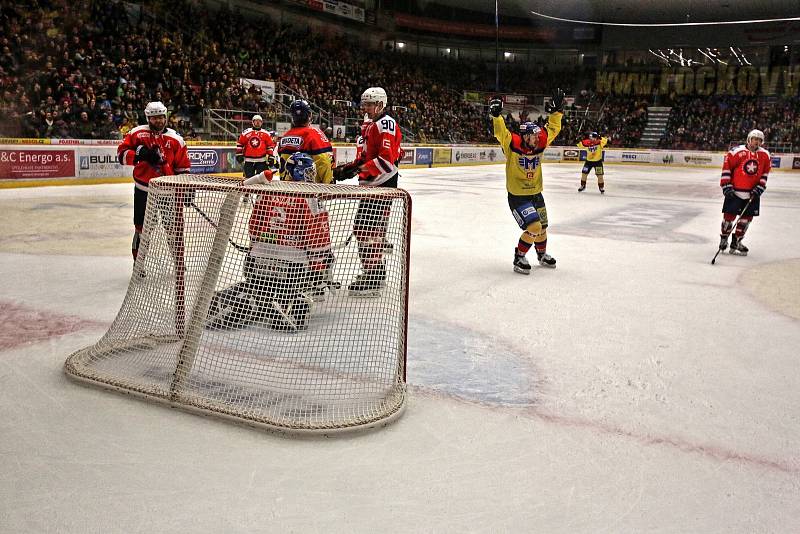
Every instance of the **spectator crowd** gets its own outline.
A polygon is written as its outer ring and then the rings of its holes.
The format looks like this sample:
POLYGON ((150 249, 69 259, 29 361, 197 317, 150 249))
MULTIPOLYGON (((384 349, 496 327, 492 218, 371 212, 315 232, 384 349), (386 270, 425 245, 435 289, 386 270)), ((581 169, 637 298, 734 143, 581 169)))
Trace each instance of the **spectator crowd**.
MULTIPOLYGON (((331 25, 327 30, 279 25, 267 17, 256 19, 225 8, 215 12, 192 0, 156 1, 140 4, 104 0, 12 0, 0 6, 0 135, 11 137, 88 138, 119 139, 132 128, 145 122, 142 111, 147 101, 161 100, 169 107, 169 125, 188 139, 196 139, 204 108, 259 112, 270 123, 282 112, 280 104, 266 104, 257 88, 244 89, 239 81, 241 77, 275 81, 337 117, 358 117, 356 109, 361 91, 368 86, 383 86, 389 95, 391 114, 421 142, 493 142, 484 105, 465 102, 464 90, 492 93, 496 73, 482 62, 416 56, 395 51, 370 48, 331 25)), ((587 99, 584 89, 594 78, 594 70, 581 67, 550 72, 544 64, 525 67, 504 64, 500 71, 504 91, 521 94, 548 94, 557 86, 579 97, 570 108, 556 144, 573 145, 588 130, 611 135, 611 146, 637 146, 647 120, 647 102, 638 98, 600 95, 587 99)), ((764 106, 754 97, 683 97, 675 102, 663 147, 721 149, 755 124, 765 131, 767 142, 789 140, 797 144, 800 103, 788 100, 777 106, 764 106)), ((545 121, 536 110, 522 112, 522 119, 545 121)))

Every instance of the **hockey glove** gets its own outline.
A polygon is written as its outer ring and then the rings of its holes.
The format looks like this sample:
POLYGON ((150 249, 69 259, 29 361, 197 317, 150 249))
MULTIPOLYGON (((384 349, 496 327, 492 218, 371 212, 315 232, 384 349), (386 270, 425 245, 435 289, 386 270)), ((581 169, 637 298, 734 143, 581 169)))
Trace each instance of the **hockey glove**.
POLYGON ((349 179, 355 176, 358 172, 358 168, 361 162, 355 161, 350 163, 335 167, 333 170, 333 176, 335 181, 341 181, 349 179))
POLYGON ((493 99, 489 101, 489 113, 494 117, 499 117, 503 109, 503 102, 499 99, 493 99))
POLYGON ((237 154, 235 158, 237 163, 241 166, 244 162, 244 156, 240 154, 237 154))
POLYGON ((765 186, 758 184, 752 189, 751 194, 754 197, 760 197, 765 191, 765 186))
POLYGON ((563 113, 564 107, 564 100, 565 96, 564 91, 559 88, 553 93, 551 100, 545 104, 545 110, 548 114, 556 112, 563 113))
POLYGON ((724 196, 726 197, 731 196, 734 194, 734 190, 732 185, 728 183, 722 186, 722 191, 724 196))
POLYGON ((136 148, 134 160, 134 164, 143 161, 156 165, 160 164, 162 160, 161 154, 158 148, 150 148, 145 145, 141 145, 136 148))

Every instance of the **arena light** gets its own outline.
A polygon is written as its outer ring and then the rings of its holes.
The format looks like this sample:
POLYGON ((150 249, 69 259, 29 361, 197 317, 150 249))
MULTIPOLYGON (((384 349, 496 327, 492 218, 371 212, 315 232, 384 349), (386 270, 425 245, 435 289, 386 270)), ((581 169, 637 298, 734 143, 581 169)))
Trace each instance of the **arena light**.
POLYGON ((800 17, 792 17, 765 19, 758 19, 726 21, 693 22, 671 23, 622 23, 604 22, 557 17, 541 13, 531 10, 530 13, 536 16, 552 20, 563 22, 608 26, 637 27, 669 27, 692 26, 719 25, 753 24, 790 21, 800 21, 800 17))
POLYGON ((399 49, 403 49, 404 48, 406 44, 403 42, 397 42, 397 46, 399 49))

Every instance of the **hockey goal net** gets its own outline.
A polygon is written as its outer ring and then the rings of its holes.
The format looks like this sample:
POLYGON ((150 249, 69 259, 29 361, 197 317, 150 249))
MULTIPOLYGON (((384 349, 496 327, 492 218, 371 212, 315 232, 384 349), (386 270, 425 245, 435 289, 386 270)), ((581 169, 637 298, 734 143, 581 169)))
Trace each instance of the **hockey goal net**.
POLYGON ((73 378, 181 407, 284 431, 326 431, 383 425, 403 412, 405 393, 409 250, 411 203, 405 190, 286 182, 247 186, 221 178, 182 175, 151 181, 145 222, 137 259, 122 307, 106 334, 95 344, 69 355, 64 371, 73 378))

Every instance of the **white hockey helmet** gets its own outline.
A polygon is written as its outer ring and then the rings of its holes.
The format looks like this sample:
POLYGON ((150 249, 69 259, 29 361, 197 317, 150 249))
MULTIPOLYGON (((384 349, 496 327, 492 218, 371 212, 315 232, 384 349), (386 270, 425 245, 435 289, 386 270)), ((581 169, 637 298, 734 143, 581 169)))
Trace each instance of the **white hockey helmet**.
POLYGON ((147 104, 144 111, 146 117, 165 116, 167 115, 167 108, 162 102, 158 101, 154 101, 147 104))
POLYGON ((761 140, 762 144, 765 140, 765 137, 763 132, 762 131, 757 129, 754 129, 748 133, 747 138, 748 143, 750 139, 755 138, 761 140))
POLYGON ((251 120, 254 121, 258 120, 263 122, 263 118, 261 117, 262 116, 257 114, 253 116, 251 120))
POLYGON ((385 109, 388 101, 387 94, 383 88, 379 87, 370 87, 363 92, 361 96, 361 103, 378 103, 382 104, 382 109, 385 109))

